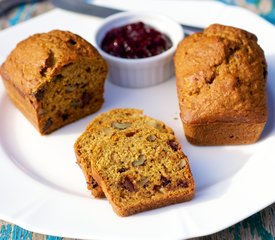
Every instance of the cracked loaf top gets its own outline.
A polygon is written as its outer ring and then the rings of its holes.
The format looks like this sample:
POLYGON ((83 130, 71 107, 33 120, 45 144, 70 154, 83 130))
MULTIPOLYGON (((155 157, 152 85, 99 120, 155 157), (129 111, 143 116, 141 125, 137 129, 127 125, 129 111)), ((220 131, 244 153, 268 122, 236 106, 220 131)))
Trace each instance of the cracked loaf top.
POLYGON ((64 67, 83 58, 101 58, 95 48, 85 40, 79 36, 68 31, 54 30, 48 33, 41 33, 35 34, 18 43, 15 49, 11 53, 4 64, 3 63, 1 74, 8 79, 12 79, 15 86, 24 94, 29 94, 33 92, 46 82, 51 81, 52 77, 56 75, 64 67))
POLYGON ((181 112, 181 117, 184 123, 189 124, 205 124, 218 122, 261 123, 267 121, 266 89, 267 66, 263 51, 257 42, 257 37, 253 34, 243 30, 233 27, 214 24, 205 29, 204 32, 194 34, 184 39, 178 46, 175 56, 175 63, 178 95, 181 112))

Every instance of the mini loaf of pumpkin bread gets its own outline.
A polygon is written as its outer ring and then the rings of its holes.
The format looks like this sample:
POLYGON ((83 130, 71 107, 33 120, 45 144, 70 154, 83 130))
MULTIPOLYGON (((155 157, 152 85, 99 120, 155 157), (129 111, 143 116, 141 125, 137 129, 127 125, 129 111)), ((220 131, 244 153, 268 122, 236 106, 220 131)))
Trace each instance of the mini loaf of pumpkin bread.
POLYGON ((57 30, 54 30, 47 33, 37 34, 33 35, 17 44, 16 48, 9 55, 1 67, 0 72, 5 86, 9 96, 14 103, 42 134, 47 134, 67 124, 79 119, 100 109, 104 101, 103 96, 104 84, 107 73, 107 64, 92 45, 79 36, 70 32, 57 30))
POLYGON ((143 211, 189 200, 194 196, 194 180, 189 165, 187 157, 182 151, 180 145, 171 129, 162 122, 144 115, 141 110, 133 109, 114 109, 99 116, 91 123, 75 143, 75 152, 79 163, 86 161, 90 167, 82 168, 86 177, 91 176, 101 188, 105 195, 112 205, 114 210, 121 216, 126 216, 143 211), (89 170, 89 174, 84 172, 89 170))
POLYGON ((267 118, 267 103, 266 88, 267 66, 263 50, 258 44, 256 36, 246 31, 233 27, 214 24, 204 30, 204 32, 194 34, 184 39, 179 45, 174 58, 177 83, 177 88, 180 110, 180 114, 184 127, 185 134, 188 141, 193 144, 202 145, 245 144, 252 143, 258 140, 264 128, 267 118))

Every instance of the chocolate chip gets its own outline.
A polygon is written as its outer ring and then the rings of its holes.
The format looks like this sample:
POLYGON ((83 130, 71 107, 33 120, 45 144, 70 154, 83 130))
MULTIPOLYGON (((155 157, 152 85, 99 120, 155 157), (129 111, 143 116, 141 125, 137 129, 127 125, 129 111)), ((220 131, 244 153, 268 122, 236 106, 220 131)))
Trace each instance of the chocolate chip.
POLYGON ((121 173, 125 172, 127 169, 123 167, 117 170, 119 171, 117 172, 121 173))
POLYGON ((75 84, 77 88, 79 85, 81 89, 83 89, 89 84, 87 83, 80 83, 82 84, 77 83, 75 84))
POLYGON ((84 70, 88 73, 91 73, 91 69, 92 68, 88 67, 84 70))
POLYGON ((161 176, 161 182, 163 187, 164 187, 171 183, 171 180, 170 180, 163 176, 161 176))
POLYGON ((82 95, 81 99, 82 101, 82 107, 86 106, 87 105, 88 105, 92 98, 93 97, 91 93, 87 92, 84 92, 82 95))
POLYGON ((134 185, 128 176, 127 176, 122 179, 121 180, 119 183, 119 186, 124 189, 128 190, 129 192, 133 192, 135 191, 135 187, 134 185))
POLYGON ((61 115, 62 120, 64 121, 68 119, 69 118, 69 114, 65 113, 61 115))
POLYGON ((169 140, 168 142, 168 146, 169 144, 170 146, 173 150, 173 151, 177 151, 179 146, 179 144, 173 140, 169 140))
POLYGON ((38 92, 33 93, 33 95, 36 99, 38 101, 42 100, 44 96, 45 90, 46 89, 42 88, 37 91, 38 92))
POLYGON ((45 59, 45 64, 42 66, 40 67, 42 67, 40 71, 40 75, 43 77, 47 76, 46 75, 46 73, 48 69, 53 67, 55 62, 55 59, 54 52, 50 50, 49 51, 46 61, 45 59))
POLYGON ((70 39, 68 41, 69 44, 74 45, 78 42, 74 41, 76 40, 70 39))
POLYGON ((188 188, 189 185, 187 180, 181 179, 177 181, 177 185, 184 188, 188 188))
POLYGON ((264 67, 263 73, 264 79, 267 77, 268 73, 267 69, 265 68, 264 67))
POLYGON ((68 63, 61 68, 63 69, 68 68, 70 66, 74 64, 71 62, 69 63, 68 63))
POLYGON ((124 135, 127 137, 131 137, 135 135, 135 132, 128 132, 124 135))
POLYGON ((153 190, 156 191, 160 191, 158 190, 162 187, 159 185, 154 185, 153 190))
POLYGON ((40 71, 40 75, 44 77, 45 77, 47 69, 49 69, 47 67, 43 67, 40 71))
POLYGON ((61 74, 59 74, 53 77, 53 82, 55 82, 55 83, 59 81, 59 80, 63 78, 63 75, 61 74))
POLYGON ((86 183, 91 186, 93 188, 94 188, 98 187, 98 183, 93 179, 90 180, 92 181, 86 183))
POLYGON ((42 127, 42 132, 46 132, 50 127, 52 124, 53 123, 51 118, 49 118, 46 122, 43 128, 42 127))

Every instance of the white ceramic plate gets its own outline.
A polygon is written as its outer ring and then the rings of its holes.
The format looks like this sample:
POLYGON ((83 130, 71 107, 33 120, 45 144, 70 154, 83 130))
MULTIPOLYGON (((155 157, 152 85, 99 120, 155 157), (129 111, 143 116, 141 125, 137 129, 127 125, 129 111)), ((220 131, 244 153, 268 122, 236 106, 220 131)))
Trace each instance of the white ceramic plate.
MULTIPOLYGON (((75 162, 73 143, 96 114, 92 115, 59 130, 48 136, 40 136, 32 126, 10 102, 1 82, 0 84, 0 218, 32 231, 47 234, 75 238, 90 239, 181 239, 209 234, 225 228, 257 212, 275 201, 274 183, 275 155, 274 99, 275 93, 275 30, 273 26, 256 16, 242 9, 225 6, 216 2, 202 3, 187 1, 160 1, 157 9, 185 23, 203 26, 216 22, 242 27, 257 34, 261 45, 265 51, 269 67, 268 91, 269 109, 269 121, 259 142, 245 146, 195 147, 186 142, 178 116, 179 112, 174 78, 158 86, 135 90, 118 87, 107 82, 105 94, 106 101, 100 112, 117 107, 134 107, 144 109, 146 114, 164 121, 174 129, 183 146, 184 151, 188 155, 197 186, 196 196, 192 201, 138 214, 130 217, 123 218, 116 215, 106 200, 98 200, 91 198, 81 171, 75 162)), ((47 31, 54 28, 70 30, 93 42, 93 33, 102 20, 97 18, 75 14, 59 10, 55 10, 12 28, 0 32, 0 56, 2 62, 18 41, 33 33, 47 31)), ((150 5, 147 1, 146 9, 153 10, 155 5, 150 5)), ((133 3, 129 9, 138 7, 133 3)))

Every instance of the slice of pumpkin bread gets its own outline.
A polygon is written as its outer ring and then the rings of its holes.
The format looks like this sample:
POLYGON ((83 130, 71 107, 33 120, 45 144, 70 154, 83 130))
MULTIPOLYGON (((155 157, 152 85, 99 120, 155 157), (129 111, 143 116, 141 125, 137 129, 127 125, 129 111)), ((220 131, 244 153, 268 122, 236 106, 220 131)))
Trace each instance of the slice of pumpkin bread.
POLYGON ((175 137, 172 129, 168 127, 162 122, 142 114, 142 111, 134 109, 115 109, 97 117, 87 128, 75 145, 76 154, 78 158, 84 158, 90 160, 89 174, 94 178, 103 191, 115 210, 119 215, 124 216, 151 209, 185 201, 192 199, 194 192, 194 182, 187 158, 182 151, 179 143, 175 137), (81 143, 86 146, 80 147, 81 143))

